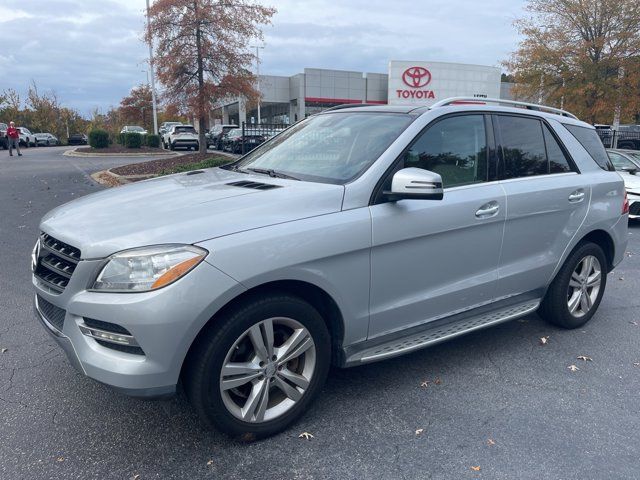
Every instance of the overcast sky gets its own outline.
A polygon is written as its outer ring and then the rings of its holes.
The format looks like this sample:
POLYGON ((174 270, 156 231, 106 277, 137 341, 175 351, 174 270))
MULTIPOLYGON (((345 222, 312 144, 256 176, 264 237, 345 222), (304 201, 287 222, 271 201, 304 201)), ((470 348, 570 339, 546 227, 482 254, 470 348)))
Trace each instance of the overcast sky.
MULTIPOLYGON (((299 73, 305 68, 328 68, 386 73, 389 59, 448 61, 499 66, 514 48, 518 39, 511 23, 521 14, 525 0, 327 0, 263 0, 278 9, 271 25, 265 29, 265 48, 261 52, 261 73, 283 75, 299 73)), ((30 80, 34 80, 41 90, 53 89, 63 104, 76 108, 86 115, 96 106, 103 111, 119 102, 134 85, 146 82, 147 50, 141 39, 144 22, 145 0, 0 0, 0 90, 14 87, 24 98, 30 80)))

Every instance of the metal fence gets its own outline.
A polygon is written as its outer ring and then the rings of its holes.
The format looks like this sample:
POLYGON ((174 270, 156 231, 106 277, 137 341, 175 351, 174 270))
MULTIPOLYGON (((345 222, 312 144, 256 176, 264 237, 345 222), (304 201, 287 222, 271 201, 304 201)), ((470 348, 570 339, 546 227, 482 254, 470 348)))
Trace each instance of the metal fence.
POLYGON ((625 149, 640 150, 640 131, 617 131, 610 129, 597 129, 596 131, 602 142, 605 148, 614 148, 625 149))
POLYGON ((287 124, 265 123, 255 124, 251 124, 243 122, 241 127, 242 131, 240 151, 238 153, 243 154, 247 153, 279 133, 290 126, 287 124))

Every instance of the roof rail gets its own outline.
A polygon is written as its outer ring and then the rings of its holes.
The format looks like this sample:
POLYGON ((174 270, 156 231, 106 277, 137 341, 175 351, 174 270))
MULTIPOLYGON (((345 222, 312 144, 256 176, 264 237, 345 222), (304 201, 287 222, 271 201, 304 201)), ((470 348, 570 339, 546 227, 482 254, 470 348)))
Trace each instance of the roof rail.
POLYGON ((524 102, 511 100, 489 98, 473 97, 451 97, 435 103, 429 108, 434 108, 459 104, 484 104, 489 103, 506 105, 524 108, 530 110, 545 111, 578 120, 576 116, 568 111, 548 106, 524 102))
POLYGON ((379 104, 365 103, 348 103, 346 104, 341 104, 324 110, 324 112, 329 111, 360 107, 379 106, 379 104))

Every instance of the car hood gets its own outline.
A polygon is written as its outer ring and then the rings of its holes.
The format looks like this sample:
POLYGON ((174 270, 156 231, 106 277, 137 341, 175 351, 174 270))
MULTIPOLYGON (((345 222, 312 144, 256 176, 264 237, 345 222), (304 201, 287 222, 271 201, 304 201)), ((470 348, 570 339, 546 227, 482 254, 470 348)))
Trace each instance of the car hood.
POLYGON ((218 168, 202 170, 199 174, 178 174, 145 181, 92 194, 55 208, 42 219, 40 230, 81 250, 83 259, 102 258, 125 249, 155 244, 176 243, 190 244, 234 233, 336 212, 341 209, 344 191, 343 186, 273 178, 264 175, 242 174, 218 168), (275 187, 264 189, 229 184, 236 182, 257 182, 275 187))
POLYGON ((627 172, 623 171, 618 171, 624 182, 626 190, 637 192, 640 192, 640 173, 633 175, 627 172))

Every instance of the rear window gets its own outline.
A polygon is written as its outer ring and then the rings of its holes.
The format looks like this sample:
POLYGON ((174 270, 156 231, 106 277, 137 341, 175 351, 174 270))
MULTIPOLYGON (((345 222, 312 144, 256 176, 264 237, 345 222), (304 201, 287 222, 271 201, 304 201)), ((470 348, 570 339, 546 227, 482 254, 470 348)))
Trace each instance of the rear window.
POLYGON ((565 128, 572 134, 587 151, 598 165, 604 170, 611 171, 615 170, 599 137, 597 134, 595 129, 573 125, 564 124, 565 128))

